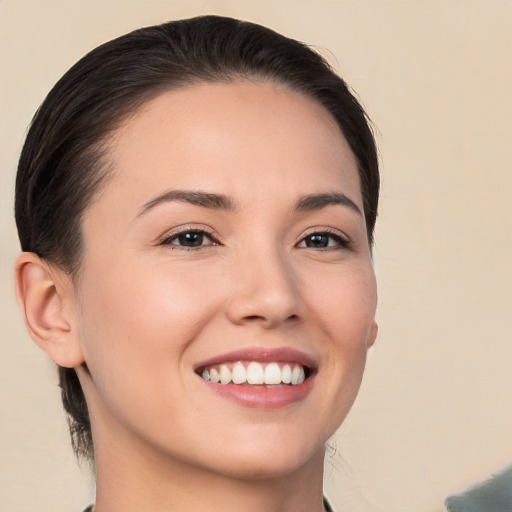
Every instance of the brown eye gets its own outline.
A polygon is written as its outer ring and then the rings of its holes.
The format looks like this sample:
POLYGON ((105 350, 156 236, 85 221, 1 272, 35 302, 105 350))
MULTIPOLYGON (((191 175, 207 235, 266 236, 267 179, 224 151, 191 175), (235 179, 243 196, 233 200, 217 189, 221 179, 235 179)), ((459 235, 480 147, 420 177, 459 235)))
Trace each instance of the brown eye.
POLYGON ((200 246, 204 244, 205 236, 203 233, 197 232, 190 232, 181 234, 176 237, 175 238, 174 244, 190 247, 195 247, 200 246))
POLYGON ((313 233, 303 238, 301 242, 298 245, 298 247, 305 247, 315 249, 340 248, 349 246, 349 242, 339 235, 334 233, 326 232, 316 232, 318 233, 313 233))
POLYGON ((316 248, 324 248, 329 246, 330 237, 325 234, 314 234, 306 237, 304 241, 307 247, 316 248))
POLYGON ((196 248, 204 246, 216 245, 216 242, 213 240, 211 235, 205 231, 199 230, 188 230, 166 237, 160 244, 188 248, 196 248))

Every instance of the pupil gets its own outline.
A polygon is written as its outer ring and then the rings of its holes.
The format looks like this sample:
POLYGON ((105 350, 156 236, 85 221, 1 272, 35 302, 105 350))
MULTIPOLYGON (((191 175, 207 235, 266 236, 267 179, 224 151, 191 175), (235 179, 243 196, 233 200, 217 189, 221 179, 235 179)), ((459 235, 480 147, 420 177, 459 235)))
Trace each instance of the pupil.
POLYGON ((314 234, 316 235, 311 235, 306 242, 306 245, 309 247, 323 248, 328 246, 328 236, 321 234, 314 234))
POLYGON ((186 233, 179 236, 179 241, 181 245, 190 246, 201 246, 203 241, 203 235, 200 233, 196 233, 192 232, 190 233, 186 233))

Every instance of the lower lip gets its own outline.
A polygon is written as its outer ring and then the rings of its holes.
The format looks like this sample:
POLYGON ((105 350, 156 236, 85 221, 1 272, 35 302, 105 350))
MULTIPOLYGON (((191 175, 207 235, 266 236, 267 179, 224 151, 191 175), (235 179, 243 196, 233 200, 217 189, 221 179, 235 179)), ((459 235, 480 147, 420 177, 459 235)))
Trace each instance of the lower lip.
POLYGON ((226 399, 236 402, 244 407, 263 409, 277 409, 301 401, 308 395, 312 388, 314 381, 315 375, 312 375, 302 383, 298 385, 285 385, 281 387, 253 386, 230 384, 223 385, 203 380, 204 384, 211 390, 226 399))

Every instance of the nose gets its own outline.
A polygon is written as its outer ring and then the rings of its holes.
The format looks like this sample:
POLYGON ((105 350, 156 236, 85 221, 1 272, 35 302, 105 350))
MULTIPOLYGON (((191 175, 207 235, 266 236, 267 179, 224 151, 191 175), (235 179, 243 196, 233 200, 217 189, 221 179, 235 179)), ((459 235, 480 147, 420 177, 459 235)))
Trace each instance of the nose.
POLYGON ((284 323, 297 322, 302 316, 302 308, 299 291, 299 283, 296 277, 291 264, 278 254, 271 255, 266 252, 262 254, 254 254, 250 257, 244 257, 242 262, 232 267, 231 295, 227 303, 226 312, 230 321, 238 325, 251 324, 256 324, 266 329, 274 328, 284 323))

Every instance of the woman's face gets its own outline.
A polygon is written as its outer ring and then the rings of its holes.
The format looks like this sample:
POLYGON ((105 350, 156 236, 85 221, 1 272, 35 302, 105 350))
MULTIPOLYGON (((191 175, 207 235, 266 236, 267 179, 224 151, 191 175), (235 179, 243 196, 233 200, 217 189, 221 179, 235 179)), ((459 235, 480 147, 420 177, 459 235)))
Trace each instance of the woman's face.
POLYGON ((303 96, 272 85, 243 82, 236 84, 203 85, 163 93, 140 108, 115 134, 109 149, 114 175, 87 211, 83 221, 85 252, 78 294, 79 309, 75 328, 91 376, 80 370, 96 436, 120 442, 126 451, 137 447, 171 460, 222 474, 250 477, 285 474, 298 468, 323 451, 324 444, 345 417, 355 399, 363 373, 367 349, 375 339, 376 284, 369 250, 356 160, 335 122, 323 108, 303 96))

